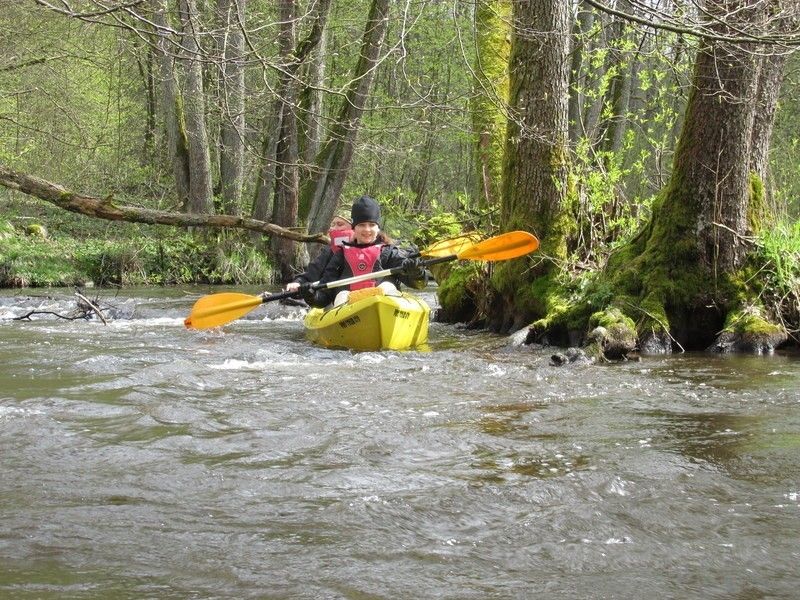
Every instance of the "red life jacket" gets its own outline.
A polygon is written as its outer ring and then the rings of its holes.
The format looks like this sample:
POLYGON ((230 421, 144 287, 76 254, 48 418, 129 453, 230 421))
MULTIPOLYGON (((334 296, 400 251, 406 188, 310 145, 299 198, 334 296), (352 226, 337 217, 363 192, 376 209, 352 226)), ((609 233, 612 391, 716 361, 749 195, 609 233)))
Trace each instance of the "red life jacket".
POLYGON ((347 229, 345 230, 329 230, 330 246, 333 253, 337 253, 341 251, 342 246, 344 242, 349 242, 353 234, 353 229, 347 229))
MULTIPOLYGON (((375 265, 379 258, 383 244, 376 244, 364 247, 346 245, 342 247, 344 258, 349 266, 353 276, 357 276, 373 272, 375 265)), ((374 279, 351 284, 349 290, 354 290, 376 286, 376 281, 374 279)))

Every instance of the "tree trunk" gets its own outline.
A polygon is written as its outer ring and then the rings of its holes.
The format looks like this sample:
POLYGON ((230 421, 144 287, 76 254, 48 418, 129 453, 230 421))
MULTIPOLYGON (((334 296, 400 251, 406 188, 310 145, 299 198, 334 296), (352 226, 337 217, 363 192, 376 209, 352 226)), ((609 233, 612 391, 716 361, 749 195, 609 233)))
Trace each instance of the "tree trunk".
POLYGON ((475 11, 476 53, 474 72, 475 97, 471 106, 473 132, 477 136, 475 152, 476 159, 479 206, 485 208, 499 206, 502 181, 502 168, 504 151, 509 82, 508 66, 510 53, 511 17, 511 0, 478 0, 475 11))
MULTIPOLYGON (((692 86, 670 180, 654 209, 650 225, 626 248, 622 249, 609 261, 609 275, 614 282, 617 306, 638 322, 639 347, 648 352, 671 352, 673 344, 689 349, 747 347, 766 352, 787 337, 784 330, 766 322, 757 293, 747 284, 752 278, 741 271, 753 250, 747 238, 753 231, 753 212, 757 208, 751 195, 750 170, 755 131, 755 114, 766 109, 755 102, 760 71, 753 44, 739 45, 714 39, 703 39, 697 52, 692 86), (760 323, 743 337, 727 338, 739 322, 760 323)), ((740 0, 724 3, 708 0, 704 7, 713 18, 707 25, 721 35, 736 35, 753 24, 762 24, 764 5, 758 0, 740 0)))
POLYGON ((684 211, 693 226, 699 261, 713 273, 731 273, 742 265, 746 252, 743 236, 747 234, 747 211, 749 195, 749 169, 754 117, 754 105, 758 74, 756 57, 748 49, 725 43, 703 41, 699 49, 695 65, 694 82, 687 109, 684 125, 678 145, 671 180, 668 186, 668 200, 661 209, 667 213, 660 218, 671 218, 677 210, 684 211))
POLYGON ((378 60, 388 26, 390 0, 373 0, 365 29, 359 58, 337 122, 333 125, 331 135, 316 159, 313 177, 303 185, 301 203, 309 208, 308 231, 326 231, 335 211, 340 194, 351 165, 354 144, 357 137, 361 119, 372 84, 378 60))
MULTIPOLYGON (((264 219, 274 211, 274 202, 270 202, 275 188, 276 164, 276 155, 279 140, 283 130, 284 99, 281 93, 272 105, 272 113, 265 118, 266 127, 262 144, 261 163, 259 168, 252 213, 254 218, 264 219)), ((319 0, 315 5, 315 12, 314 21, 306 39, 301 42, 294 51, 291 60, 287 55, 287 62, 284 66, 284 77, 288 80, 292 80, 303 63, 322 42, 332 0, 319 0)), ((287 112, 292 119, 296 119, 295 110, 287 112)), ((297 128, 296 124, 290 127, 297 128)))
MULTIPOLYGON (((602 64, 598 68, 593 68, 586 78, 584 88, 588 92, 585 97, 585 104, 582 128, 583 134, 594 147, 600 136, 600 124, 604 102, 603 83, 611 63, 611 57, 607 52, 602 64)), ((612 19, 605 13, 600 13, 598 19, 600 23, 600 30, 597 35, 597 39, 592 46, 593 49, 599 48, 604 49, 609 47, 609 30, 613 25, 612 19)))
POLYGON ((322 88, 325 78, 325 65, 327 32, 326 28, 321 35, 318 47, 311 60, 306 63, 305 87, 300 98, 301 119, 299 123, 300 127, 300 142, 302 162, 306 165, 312 164, 320 149, 323 129, 322 119, 323 105, 323 97, 322 88))
POLYGON ((220 17, 220 25, 223 30, 218 50, 222 62, 221 69, 222 80, 220 86, 222 99, 220 133, 220 181, 223 214, 241 215, 241 200, 244 172, 245 90, 244 67, 242 63, 244 52, 244 35, 246 0, 218 0, 218 9, 220 17))
POLYGON ((260 163, 256 183, 256 187, 251 215, 254 219, 265 220, 272 214, 272 199, 274 191, 275 171, 275 156, 278 140, 281 130, 281 112, 282 102, 279 98, 272 104, 273 113, 266 118, 261 148, 260 163))
MULTIPOLYGON (((297 84, 288 67, 295 59, 293 53, 295 46, 295 23, 297 16, 295 0, 281 0, 279 6, 280 28, 278 40, 281 57, 285 66, 280 78, 279 93, 282 102, 281 111, 281 126, 276 149, 275 191, 272 221, 279 226, 292 227, 297 226, 299 182, 297 126, 297 120, 294 114, 298 93, 297 84)), ((283 282, 288 282, 295 276, 298 258, 296 244, 286 238, 273 238, 271 242, 272 250, 283 282)))
POLYGON ((170 156, 177 197, 181 207, 185 212, 189 207, 189 166, 188 143, 184 126, 183 104, 175 75, 174 55, 172 43, 169 38, 166 8, 166 0, 152 0, 152 5, 154 17, 156 42, 162 91, 162 110, 166 133, 166 138, 170 156))
POLYGON ((183 99, 186 134, 188 142, 189 174, 189 195, 188 212, 209 213, 213 212, 212 198, 211 165, 206 124, 204 90, 202 74, 202 51, 198 41, 197 34, 200 30, 195 0, 179 0, 179 13, 182 26, 182 59, 186 72, 183 99))
MULTIPOLYGON (((568 163, 568 108, 570 11, 569 4, 560 0, 521 0, 514 3, 514 33, 510 66, 510 102, 513 118, 509 123, 504 173, 501 223, 506 230, 521 229, 530 230, 539 237, 541 244, 540 252, 556 261, 566 257, 566 240, 568 221, 565 204, 568 163)), ((554 262, 540 260, 533 264, 524 259, 497 264, 491 282, 498 296, 493 304, 490 328, 501 331, 519 328, 546 309, 530 290, 536 278, 547 278, 554 262)))
MULTIPOLYGON (((760 59, 756 104, 761 108, 756 111, 753 131, 750 169, 760 180, 763 184, 767 205, 772 205, 773 196, 769 170, 769 152, 775 116, 779 97, 786 70, 786 64, 790 53, 788 49, 778 46, 763 48, 764 55, 760 59)), ((790 0, 783 5, 784 10, 780 12, 776 29, 782 33, 796 31, 800 22, 800 0, 790 0)), ((769 211, 773 216, 777 213, 776 206, 769 211)))

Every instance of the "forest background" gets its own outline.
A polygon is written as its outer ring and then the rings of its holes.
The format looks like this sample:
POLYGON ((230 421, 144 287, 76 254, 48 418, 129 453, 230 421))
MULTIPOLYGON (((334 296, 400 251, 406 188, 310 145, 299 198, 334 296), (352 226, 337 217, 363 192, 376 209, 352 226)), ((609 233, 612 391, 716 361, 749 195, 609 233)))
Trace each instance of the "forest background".
MULTIPOLYGON (((800 254, 800 115, 797 2, 588 2, 324 0, 107 1, 2 0, 0 19, 0 213, 0 286, 165 283, 277 283, 301 268, 333 213, 366 192, 385 205, 387 231, 403 243, 422 245, 469 230, 488 236, 513 227, 531 230, 543 239, 542 254, 506 275, 472 264, 440 274, 444 317, 513 329, 539 318, 539 332, 566 342, 617 294, 597 282, 616 252, 633 244, 651 224, 671 179, 704 44, 732 43, 732 31, 747 53, 780 62, 766 165, 758 174, 769 226, 748 232, 769 297, 758 300, 766 321, 779 323, 789 340, 798 330, 800 254), (544 144, 548 135, 531 135, 527 114, 536 113, 558 123, 560 110, 544 101, 526 107, 526 92, 534 97, 563 99, 563 140, 546 154, 524 156, 521 138, 544 144), (534 200, 521 214, 519 197, 558 196, 560 226, 543 217, 534 200), (760 4, 770 8, 757 36, 741 24, 760 4), (576 311, 563 306, 580 295, 591 308, 575 326, 576 311), (547 166, 522 182, 523 163, 547 166), (563 239, 563 248, 548 244, 548 239, 563 239), (561 73, 566 73, 564 89, 556 87, 561 73)), ((674 299, 667 298, 630 327, 658 329, 671 347, 703 329, 718 332, 730 323, 730 310, 717 310, 714 319, 675 331, 674 299)), ((706 346, 715 337, 705 332, 697 346, 706 346)))

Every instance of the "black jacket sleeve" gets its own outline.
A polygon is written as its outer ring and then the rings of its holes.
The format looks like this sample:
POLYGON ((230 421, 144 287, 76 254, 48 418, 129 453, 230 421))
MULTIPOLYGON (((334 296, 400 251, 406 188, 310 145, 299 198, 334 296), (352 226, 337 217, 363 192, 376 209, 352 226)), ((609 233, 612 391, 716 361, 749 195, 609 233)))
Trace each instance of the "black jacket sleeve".
MULTIPOLYGON (((317 256, 315 259, 310 262, 306 268, 306 272, 295 277, 295 281, 299 283, 314 283, 320 280, 328 264, 335 255, 330 246, 326 246, 317 256)), ((340 252, 335 254, 341 254, 340 252)))
MULTIPOLYGON (((335 253, 331 252, 330 258, 324 268, 319 278, 320 283, 326 283, 337 280, 342 278, 342 274, 345 262, 343 252, 337 252, 335 253)), ((322 307, 332 302, 338 292, 342 288, 334 288, 330 289, 323 289, 316 292, 312 305, 322 307)))
POLYGON ((326 246, 308 265, 305 272, 295 277, 293 281, 301 284, 318 282, 320 280, 328 263, 334 255, 330 247, 326 246))

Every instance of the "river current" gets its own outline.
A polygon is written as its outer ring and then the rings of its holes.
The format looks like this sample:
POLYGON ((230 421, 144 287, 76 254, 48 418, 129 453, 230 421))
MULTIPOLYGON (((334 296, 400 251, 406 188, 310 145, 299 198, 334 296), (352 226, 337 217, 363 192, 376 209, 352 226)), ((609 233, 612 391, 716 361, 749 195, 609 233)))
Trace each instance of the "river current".
POLYGON ((269 304, 216 331, 187 331, 182 324, 195 299, 212 289, 147 289, 90 291, 103 306, 114 305, 114 319, 66 321, 44 313, 13 321, 32 310, 68 313, 76 302, 71 290, 2 290, 0 303, 0 598, 299 598, 303 599, 670 598, 799 598, 800 590, 800 356, 781 353, 763 357, 679 354, 606 365, 551 366, 552 349, 519 348, 504 337, 432 323, 429 346, 421 351, 356 353, 316 348, 304 340, 301 309, 269 304))

